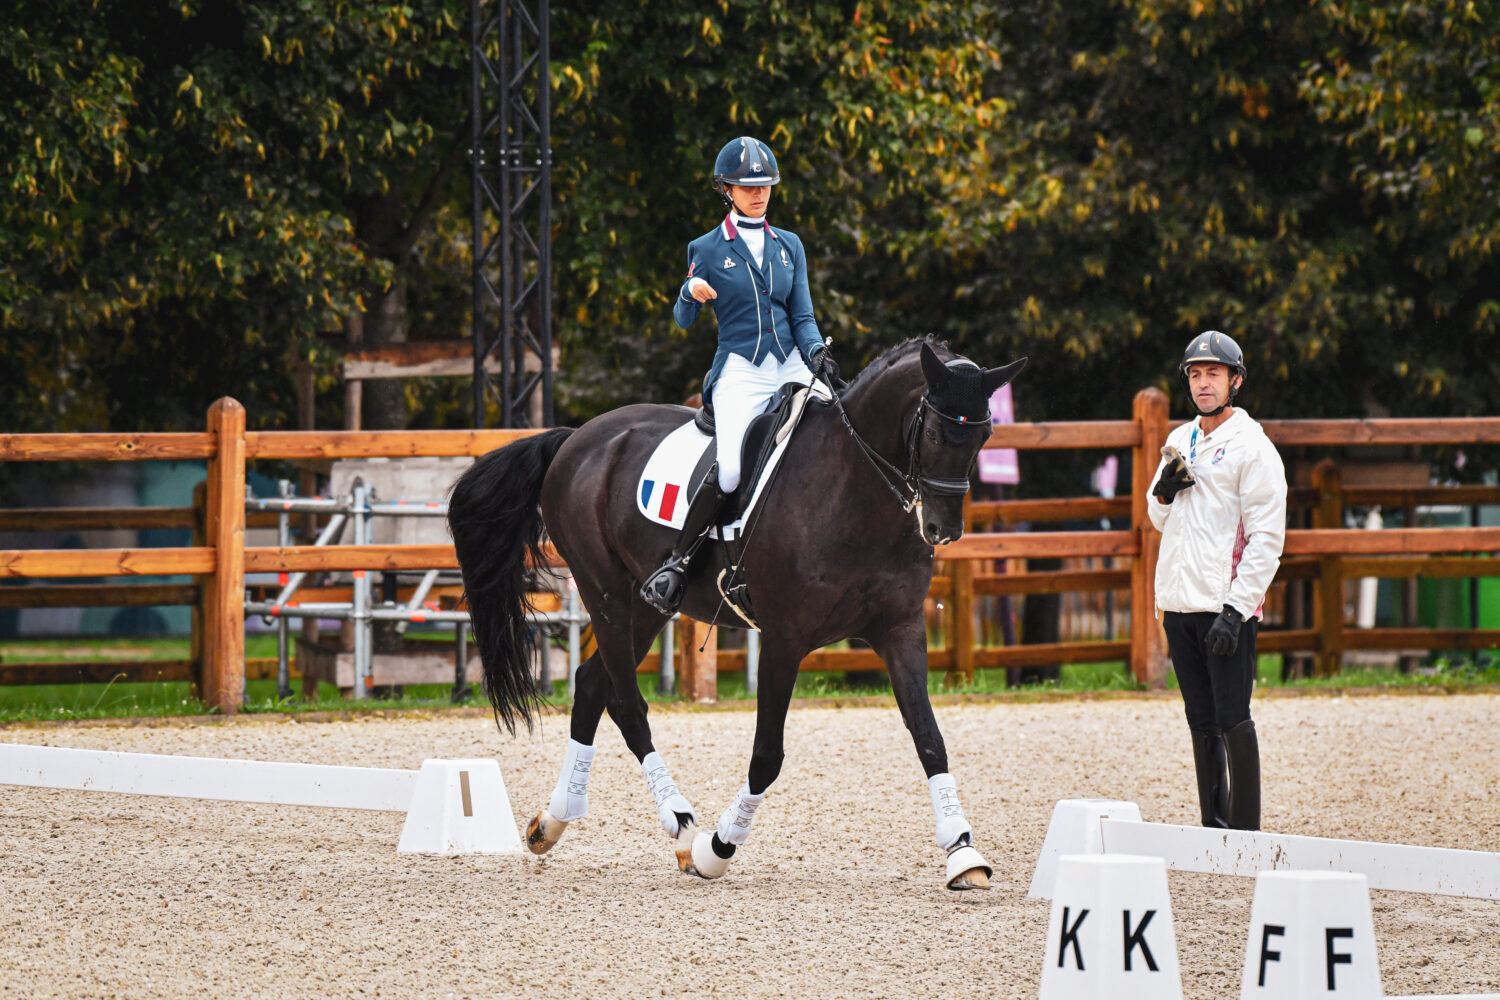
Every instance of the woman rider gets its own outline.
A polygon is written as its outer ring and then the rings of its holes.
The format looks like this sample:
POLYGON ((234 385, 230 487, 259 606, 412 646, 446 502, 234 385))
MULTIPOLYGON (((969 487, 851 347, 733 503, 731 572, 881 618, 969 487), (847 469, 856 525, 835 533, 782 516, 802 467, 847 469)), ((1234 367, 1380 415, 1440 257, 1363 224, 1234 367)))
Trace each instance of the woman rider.
POLYGON ((717 481, 711 472, 691 500, 679 538, 665 562, 643 584, 641 596, 663 615, 673 615, 681 601, 691 545, 714 524, 723 501, 740 485, 741 447, 748 425, 781 386, 791 381, 810 386, 815 374, 832 384, 839 370, 822 340, 813 314, 803 245, 794 233, 770 226, 765 217, 772 187, 780 181, 775 157, 765 142, 743 136, 726 144, 715 159, 713 186, 730 210, 719 226, 688 244, 688 273, 674 305, 674 319, 685 330, 696 320, 704 303, 712 301, 718 324, 718 344, 713 365, 704 382, 703 398, 714 409, 717 481))

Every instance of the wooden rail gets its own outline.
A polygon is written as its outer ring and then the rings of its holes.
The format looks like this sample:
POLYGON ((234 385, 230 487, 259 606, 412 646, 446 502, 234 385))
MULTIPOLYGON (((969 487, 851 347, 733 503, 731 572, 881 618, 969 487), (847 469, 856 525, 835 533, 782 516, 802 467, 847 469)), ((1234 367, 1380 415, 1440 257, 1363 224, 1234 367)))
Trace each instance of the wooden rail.
MULTIPOLYGON (((225 713, 238 710, 245 675, 243 601, 246 573, 439 569, 457 567, 451 545, 245 547, 246 524, 275 525, 275 515, 245 513, 245 470, 247 461, 423 456, 474 457, 538 431, 310 432, 246 431, 244 409, 227 398, 213 405, 204 433, 0 435, 0 461, 153 460, 207 459, 208 483, 195 508, 0 510, 0 531, 193 529, 193 547, 0 551, 0 578, 40 580, 76 577, 193 576, 195 584, 53 584, 0 588, 0 607, 141 606, 190 603, 202 627, 190 660, 0 665, 7 680, 130 676, 197 680, 207 704, 225 713)), ((1150 609, 1159 536, 1149 525, 1145 504, 1160 447, 1171 425, 1164 395, 1152 388, 1137 394, 1131 420, 1002 425, 986 446, 1026 449, 1131 449, 1132 480, 1128 497, 974 502, 967 513, 971 525, 1129 520, 1129 530, 970 533, 934 553, 942 569, 930 591, 950 607, 951 648, 932 649, 928 668, 965 676, 979 669, 1127 659, 1140 682, 1161 687, 1168 670, 1164 638, 1154 615, 1132 614, 1129 640, 1054 643, 1000 648, 981 648, 974 629, 976 597, 1128 589, 1131 608, 1150 609), (1113 568, 996 574, 982 569, 985 560, 1096 557, 1120 560, 1113 568)), ((1322 608, 1311 628, 1264 629, 1259 644, 1266 651, 1313 651, 1325 671, 1336 669, 1345 649, 1497 648, 1500 630, 1350 629, 1342 620, 1344 579, 1500 576, 1500 561, 1456 554, 1500 552, 1500 528, 1407 528, 1374 532, 1342 528, 1344 508, 1375 505, 1410 509, 1419 505, 1500 503, 1500 487, 1343 487, 1332 465, 1321 470, 1313 487, 1289 490, 1289 502, 1315 511, 1315 528, 1289 531, 1279 580, 1315 580, 1322 608)), ((1475 419, 1264 421, 1272 442, 1282 445, 1500 443, 1500 418, 1475 419)), ((822 650, 806 658, 804 670, 879 670, 881 662, 868 650, 822 650)), ((743 652, 721 651, 716 670, 744 669, 743 652)), ((714 684, 711 675, 690 678, 694 691, 711 693, 714 684)), ((560 566, 556 551, 547 551, 548 563, 560 566)))

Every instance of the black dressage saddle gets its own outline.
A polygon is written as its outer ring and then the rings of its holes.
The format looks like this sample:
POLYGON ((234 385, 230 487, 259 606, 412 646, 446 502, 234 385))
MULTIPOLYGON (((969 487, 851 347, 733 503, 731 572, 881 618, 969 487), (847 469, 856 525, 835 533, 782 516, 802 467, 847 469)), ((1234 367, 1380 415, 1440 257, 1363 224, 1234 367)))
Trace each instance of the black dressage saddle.
MULTIPOLYGON (((790 382, 780 387, 768 402, 764 410, 751 420, 742 445, 741 482, 721 511, 718 521, 720 525, 731 524, 742 516, 769 459, 776 447, 777 432, 792 415, 794 398, 798 390, 804 388, 800 383, 790 382)), ((714 465, 717 443, 711 440, 695 466, 689 481, 692 485, 691 495, 695 495, 714 465)), ((694 422, 698 429, 712 438, 716 433, 711 403, 705 400, 704 406, 697 412, 694 422)), ((809 402, 827 403, 815 395, 809 402)))

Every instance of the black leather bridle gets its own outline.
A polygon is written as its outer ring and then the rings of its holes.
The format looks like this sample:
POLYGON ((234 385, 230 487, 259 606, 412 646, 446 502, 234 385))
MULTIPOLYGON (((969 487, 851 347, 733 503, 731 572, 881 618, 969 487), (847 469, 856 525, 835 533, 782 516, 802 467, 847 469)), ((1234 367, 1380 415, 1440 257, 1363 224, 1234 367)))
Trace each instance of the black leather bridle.
POLYGON ((943 421, 965 428, 989 428, 990 416, 988 409, 982 419, 944 414, 931 402, 930 391, 924 391, 916 411, 908 424, 904 445, 909 459, 908 469, 904 474, 863 439, 854 427, 842 403, 841 393, 834 391, 833 398, 842 421, 857 444, 879 473, 907 514, 924 501, 924 494, 942 496, 963 496, 971 488, 967 477, 960 479, 939 478, 925 475, 922 469, 920 439, 928 411, 943 421))

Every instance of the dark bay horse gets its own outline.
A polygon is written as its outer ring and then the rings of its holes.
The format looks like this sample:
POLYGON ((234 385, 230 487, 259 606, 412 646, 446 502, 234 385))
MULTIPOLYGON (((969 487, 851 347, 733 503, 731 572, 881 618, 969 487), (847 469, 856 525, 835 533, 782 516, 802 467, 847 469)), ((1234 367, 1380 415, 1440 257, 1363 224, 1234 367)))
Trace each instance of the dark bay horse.
MULTIPOLYGON (((570 569, 592 622, 599 649, 577 668, 569 745, 556 791, 526 831, 529 847, 540 854, 556 843, 568 822, 584 816, 597 727, 606 709, 639 762, 683 871, 711 879, 722 875, 783 763, 783 729, 800 664, 811 651, 843 639, 864 639, 883 660, 928 781, 938 845, 948 853, 946 886, 987 889, 992 870, 974 846, 927 693, 927 640, 922 608, 933 572, 934 546, 959 538, 970 470, 990 431, 988 398, 1023 368, 1027 359, 986 370, 929 339, 904 342, 867 367, 841 394, 838 405, 809 405, 759 505, 743 558, 750 599, 762 632, 756 730, 746 782, 713 831, 698 829, 695 814, 654 749, 636 669, 666 621, 639 597, 639 586, 672 545, 676 531, 650 522, 637 511, 636 490, 645 462, 661 439, 693 416, 683 406, 629 405, 593 419, 577 430, 556 429, 510 444, 479 459, 454 485, 449 517, 484 669, 485 689, 498 717, 511 732, 538 709, 526 624, 527 554, 537 561, 543 527, 570 569)), ((725 565, 724 545, 707 543, 691 562, 682 613, 701 621, 727 620, 715 582, 725 565)))

